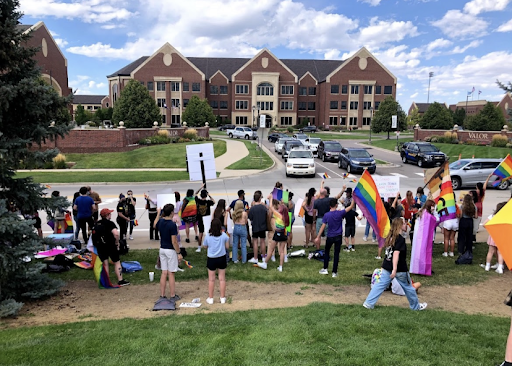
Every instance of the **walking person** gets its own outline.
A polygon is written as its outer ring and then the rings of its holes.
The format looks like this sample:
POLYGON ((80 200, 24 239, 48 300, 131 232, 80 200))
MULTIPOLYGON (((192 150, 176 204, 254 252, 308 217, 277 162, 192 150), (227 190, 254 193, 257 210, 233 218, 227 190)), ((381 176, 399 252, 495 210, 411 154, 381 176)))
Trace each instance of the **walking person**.
MULTIPOLYGON (((242 263, 246 263, 247 259, 247 233, 248 215, 244 208, 244 203, 239 200, 234 204, 234 209, 231 215, 234 225, 233 236, 232 259, 234 263, 238 263, 238 247, 240 243, 241 249, 241 256, 242 263)), ((227 217, 224 225, 227 225, 227 217)))
POLYGON ((133 191, 132 190, 128 190, 126 199, 127 215, 129 218, 129 239, 132 240, 134 239, 133 236, 134 221, 136 217, 136 208, 135 210, 136 203, 136 199, 133 195, 133 191))
POLYGON ((266 246, 265 241, 267 226, 267 217, 268 211, 266 206, 264 202, 262 202, 262 192, 258 190, 254 194, 254 200, 248 214, 248 217, 251 222, 252 230, 252 239, 253 253, 254 253, 253 257, 248 260, 249 263, 258 263, 258 253, 260 253, 263 259, 266 254, 266 246))
POLYGON ((80 191, 80 196, 76 198, 73 209, 77 211, 78 223, 82 232, 84 243, 87 244, 90 230, 91 232, 94 225, 92 215, 95 206, 94 200, 88 195, 88 191, 86 187, 81 187, 79 193, 80 191))
POLYGON ((391 225, 390 233, 386 239, 386 243, 385 256, 382 265, 382 271, 379 281, 374 284, 363 305, 366 309, 373 309, 379 298, 382 294, 389 286, 394 277, 396 278, 404 291, 409 302, 410 310, 423 310, 427 307, 427 303, 420 303, 417 296, 416 289, 412 286, 412 282, 409 274, 407 270, 408 267, 406 262, 407 250, 405 239, 405 235, 407 230, 407 224, 404 218, 400 217, 394 219, 391 225))
POLYGON ((148 218, 150 223, 149 230, 149 236, 150 240, 159 240, 159 235, 158 230, 155 229, 153 225, 155 220, 157 216, 157 201, 148 195, 144 193, 144 197, 146 201, 146 208, 148 212, 148 218))
POLYGON ((210 232, 206 235, 203 246, 207 248, 207 252, 208 284, 208 297, 205 301, 209 304, 213 304, 214 300, 214 292, 216 275, 216 271, 218 271, 218 275, 220 288, 220 303, 222 304, 226 303, 226 285, 225 270, 227 266, 226 257, 226 250, 229 250, 229 236, 223 231, 221 222, 218 218, 214 218, 211 223, 210 232))
MULTIPOLYGON (((309 242, 314 243, 314 239, 316 238, 316 227, 314 227, 314 218, 313 220, 314 212, 314 205, 316 192, 316 188, 310 188, 303 202, 302 207, 304 210, 305 232, 305 243, 304 247, 307 248, 309 247, 309 242)), ((319 244, 317 248, 319 250, 319 244)))

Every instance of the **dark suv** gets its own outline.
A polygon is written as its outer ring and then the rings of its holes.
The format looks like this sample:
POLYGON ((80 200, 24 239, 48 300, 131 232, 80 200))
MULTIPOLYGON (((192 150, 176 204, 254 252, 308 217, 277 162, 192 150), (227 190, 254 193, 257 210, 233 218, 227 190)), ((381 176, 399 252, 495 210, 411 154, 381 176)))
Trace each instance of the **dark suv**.
POLYGON ((339 169, 346 169, 348 173, 362 173, 367 169, 372 175, 376 170, 376 163, 373 157, 366 149, 360 148, 343 148, 339 156, 338 165, 339 169))
POLYGON ((401 149, 401 159, 404 164, 410 161, 416 163, 419 167, 423 167, 429 165, 438 165, 442 164, 447 160, 447 156, 442 152, 435 146, 430 143, 426 142, 408 142, 404 143, 401 149))
POLYGON ((286 161, 288 157, 290 150, 294 148, 295 147, 302 147, 304 146, 300 140, 286 140, 284 144, 283 143, 282 154, 282 158, 286 161))
POLYGON ((321 141, 318 146, 317 154, 318 158, 322 159, 322 161, 338 161, 339 155, 342 149, 342 145, 336 141, 321 141))
POLYGON ((230 124, 224 124, 226 125, 222 125, 218 127, 219 132, 220 131, 224 131, 229 129, 233 129, 237 126, 230 124))
POLYGON ((306 133, 310 132, 314 133, 317 132, 317 127, 314 125, 309 125, 311 126, 306 126, 302 128, 299 128, 299 132, 302 133, 306 133))

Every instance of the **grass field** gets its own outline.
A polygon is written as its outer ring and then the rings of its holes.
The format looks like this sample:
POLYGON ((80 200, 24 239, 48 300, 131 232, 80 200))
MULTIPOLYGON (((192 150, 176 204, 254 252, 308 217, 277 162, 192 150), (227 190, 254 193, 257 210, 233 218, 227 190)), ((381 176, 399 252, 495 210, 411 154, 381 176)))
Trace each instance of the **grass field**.
POLYGON ((185 171, 142 171, 92 172, 84 172, 73 170, 69 172, 57 172, 53 170, 43 170, 45 171, 22 172, 17 173, 15 177, 26 177, 31 176, 35 182, 42 183, 98 183, 107 182, 111 183, 118 182, 160 182, 186 180, 190 179, 189 173, 185 171))
POLYGON ((241 169, 265 169, 269 168, 273 165, 273 161, 271 157, 265 152, 259 149, 259 147, 255 142, 239 140, 243 141, 249 151, 249 155, 241 159, 227 167, 226 169, 240 170, 241 169), (261 153, 261 158, 259 157, 261 153))

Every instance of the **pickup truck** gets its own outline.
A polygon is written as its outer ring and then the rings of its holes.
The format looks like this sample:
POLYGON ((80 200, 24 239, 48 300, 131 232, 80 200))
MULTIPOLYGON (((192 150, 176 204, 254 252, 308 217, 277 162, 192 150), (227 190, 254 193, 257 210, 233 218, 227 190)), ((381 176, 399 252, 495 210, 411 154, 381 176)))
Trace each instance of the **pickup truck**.
POLYGON ((235 138, 238 138, 236 139, 243 138, 247 140, 251 139, 255 140, 257 137, 257 133, 254 131, 249 127, 237 127, 235 128, 226 130, 227 135, 231 138, 237 137, 235 138))

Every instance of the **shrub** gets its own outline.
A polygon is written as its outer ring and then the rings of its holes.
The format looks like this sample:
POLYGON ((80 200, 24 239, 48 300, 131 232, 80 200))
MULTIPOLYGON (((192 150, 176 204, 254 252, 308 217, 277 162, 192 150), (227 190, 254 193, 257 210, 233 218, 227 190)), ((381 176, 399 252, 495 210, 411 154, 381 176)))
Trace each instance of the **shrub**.
POLYGON ((287 132, 292 133, 293 133, 294 129, 293 131, 293 127, 290 126, 287 128, 287 132))
POLYGON ((56 169, 66 169, 66 158, 64 154, 59 153, 52 159, 53 161, 53 167, 56 169))
POLYGON ((491 144, 492 147, 506 147, 507 143, 508 143, 508 139, 506 136, 500 135, 499 136, 498 134, 493 136, 491 144))
POLYGON ((167 130, 160 129, 157 133, 158 136, 167 137, 169 137, 169 131, 167 130))
POLYGON ((139 141, 139 145, 153 145, 164 144, 168 144, 171 140, 169 136, 162 136, 159 134, 152 136, 142 139, 139 141))
POLYGON ((428 136, 426 137, 425 137, 424 141, 427 142, 431 142, 431 140, 432 136, 428 136))
POLYGON ((441 136, 431 136, 430 142, 438 142, 440 137, 441 136))
POLYGON ((188 128, 184 133, 182 137, 184 139, 192 140, 193 141, 197 140, 198 136, 198 134, 197 130, 193 128, 188 128))
POLYGON ((507 143, 506 146, 508 148, 512 148, 512 143, 507 143))

